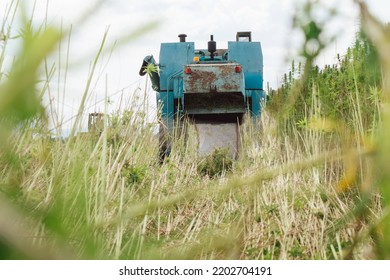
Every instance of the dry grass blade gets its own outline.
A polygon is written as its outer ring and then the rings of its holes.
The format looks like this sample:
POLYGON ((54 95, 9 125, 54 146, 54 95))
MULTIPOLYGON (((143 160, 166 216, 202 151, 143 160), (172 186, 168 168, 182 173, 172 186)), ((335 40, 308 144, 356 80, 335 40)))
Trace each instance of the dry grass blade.
POLYGON ((74 124, 70 133, 70 138, 73 138, 80 124, 80 121, 84 112, 85 108, 85 103, 87 99, 90 89, 91 84, 93 79, 96 67, 103 50, 107 38, 108 32, 110 30, 107 29, 104 34, 101 44, 98 51, 92 64, 92 66, 86 85, 80 104, 78 112, 74 124))
MULTIPOLYGON (((230 179, 227 183, 214 189, 207 187, 201 183, 198 187, 195 187, 188 191, 157 200, 144 201, 129 208, 117 219, 112 221, 113 224, 118 224, 131 217, 143 216, 150 211, 154 211, 159 208, 163 208, 189 201, 203 198, 211 195, 216 196, 224 196, 233 191, 242 190, 243 187, 258 188, 262 182, 273 179, 280 175, 296 172, 335 161, 338 161, 344 157, 338 152, 329 152, 322 155, 316 156, 310 159, 304 161, 300 160, 295 163, 289 164, 272 169, 259 171, 252 175, 246 178, 238 177, 230 179)), ((372 151, 360 152, 361 157, 372 152, 372 151)))

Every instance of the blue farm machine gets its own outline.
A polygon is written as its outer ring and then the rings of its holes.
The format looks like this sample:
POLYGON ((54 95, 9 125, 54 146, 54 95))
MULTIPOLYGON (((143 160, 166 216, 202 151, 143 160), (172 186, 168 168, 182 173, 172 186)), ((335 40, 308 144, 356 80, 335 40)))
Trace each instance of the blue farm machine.
POLYGON ((190 120, 195 125, 198 136, 198 153, 202 155, 207 154, 218 148, 226 148, 232 157, 236 157, 239 150, 240 139, 239 134, 239 126, 242 122, 245 114, 250 114, 254 120, 260 118, 262 101, 265 96, 263 88, 263 56, 260 42, 252 42, 251 32, 238 32, 235 41, 228 42, 228 49, 218 49, 212 34, 207 49, 195 49, 195 42, 187 42, 185 33, 179 35, 179 42, 161 44, 158 65, 152 55, 145 57, 140 72, 141 76, 148 74, 152 82, 152 87, 157 93, 157 102, 159 109, 159 126, 160 155, 161 159, 170 154, 172 139, 175 133, 175 129, 183 124, 183 120, 190 120))

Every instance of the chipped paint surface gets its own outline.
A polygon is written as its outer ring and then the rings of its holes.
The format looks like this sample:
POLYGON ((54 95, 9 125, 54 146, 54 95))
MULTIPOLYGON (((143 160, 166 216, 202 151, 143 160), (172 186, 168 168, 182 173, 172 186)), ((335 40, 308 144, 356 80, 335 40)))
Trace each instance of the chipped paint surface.
POLYGON ((238 92, 244 94, 244 78, 243 73, 236 73, 235 68, 240 64, 234 63, 223 63, 219 64, 216 63, 212 64, 193 64, 187 65, 191 70, 191 74, 184 74, 184 93, 223 93, 238 92))

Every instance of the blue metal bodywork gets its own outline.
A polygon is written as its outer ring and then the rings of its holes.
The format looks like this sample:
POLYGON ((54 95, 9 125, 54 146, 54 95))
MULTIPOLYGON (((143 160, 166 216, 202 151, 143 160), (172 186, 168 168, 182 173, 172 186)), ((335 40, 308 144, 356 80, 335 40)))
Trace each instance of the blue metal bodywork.
MULTIPOLYGON (((186 87, 184 82, 185 78, 184 68, 195 64, 193 61, 194 57, 199 57, 199 61, 195 65, 202 65, 212 68, 220 69, 224 64, 237 63, 241 65, 244 79, 243 86, 244 89, 243 96, 248 102, 243 99, 243 104, 251 104, 247 108, 255 119, 261 116, 261 103, 265 96, 263 88, 263 56, 260 42, 228 42, 228 50, 221 50, 220 55, 215 57, 211 61, 207 50, 196 50, 194 42, 161 43, 159 62, 160 86, 159 92, 157 92, 157 101, 161 109, 161 117, 170 130, 173 124, 173 118, 179 113, 185 113, 186 105, 185 91, 186 87)), ((213 84, 226 83, 223 79, 231 79, 231 76, 225 77, 219 75, 213 84)))
POLYGON ((161 111, 161 118, 168 129, 172 131, 175 114, 178 113, 175 109, 175 100, 182 98, 183 92, 183 87, 182 78, 184 65, 192 62, 194 54, 194 43, 190 42, 180 42, 178 43, 162 43, 160 49, 159 67, 160 81, 160 88, 158 93, 157 91, 157 104, 161 111))
MULTIPOLYGON (((158 65, 159 73, 150 74, 153 82, 153 87, 157 92, 157 101, 160 111, 160 135, 165 136, 173 131, 175 120, 180 120, 182 116, 189 116, 195 118, 209 118, 205 120, 213 120, 217 117, 219 121, 228 122, 235 122, 240 121, 245 113, 249 113, 255 120, 261 116, 261 105, 265 96, 263 88, 263 56, 260 42, 252 42, 250 32, 238 32, 235 42, 228 42, 228 49, 217 49, 212 35, 208 45, 208 49, 195 49, 195 42, 185 42, 186 35, 180 34, 180 42, 174 43, 162 43, 160 49, 159 63, 158 65), (243 41, 239 38, 247 37, 248 41, 243 41)), ((147 65, 154 62, 153 56, 149 56, 144 59, 144 63, 140 71, 141 76, 147 65)), ((165 145, 166 140, 160 140, 164 149, 169 150, 169 143, 165 145)))
MULTIPOLYGON (((160 91, 173 91, 173 83, 175 78, 182 75, 184 65, 191 63, 193 60, 195 50, 193 42, 185 42, 183 43, 162 43, 160 50, 159 66, 160 72, 160 91)), ((176 97, 179 94, 176 92, 176 97)))
POLYGON ((245 87, 246 91, 245 93, 246 97, 250 98, 251 102, 250 107, 251 115, 255 117, 260 117, 261 113, 261 104, 265 97, 263 86, 263 59, 262 50, 260 42, 228 42, 229 56, 229 60, 235 61, 241 63, 243 70, 245 78, 245 87))

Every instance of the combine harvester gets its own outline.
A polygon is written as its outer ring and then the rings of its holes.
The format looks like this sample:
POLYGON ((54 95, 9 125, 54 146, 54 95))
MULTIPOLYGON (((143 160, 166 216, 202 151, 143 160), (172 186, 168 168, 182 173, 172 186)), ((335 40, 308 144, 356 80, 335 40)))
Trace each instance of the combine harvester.
POLYGON ((159 117, 160 123, 159 133, 160 145, 160 160, 170 153, 172 140, 176 130, 182 126, 184 121, 188 118, 195 125, 198 136, 198 155, 205 155, 210 153, 215 149, 224 148, 228 149, 230 156, 236 158, 240 147, 239 126, 243 120, 244 115, 248 113, 256 120, 260 117, 262 101, 265 97, 263 89, 263 56, 260 42, 252 42, 251 32, 237 32, 236 41, 228 42, 228 49, 218 49, 212 35, 208 44, 208 49, 195 49, 195 42, 186 42, 186 34, 179 34, 180 41, 175 43, 162 43, 160 49, 159 65, 157 64, 152 55, 145 57, 140 72, 141 77, 148 73, 152 82, 152 87, 157 93, 157 101, 160 111, 159 117))

